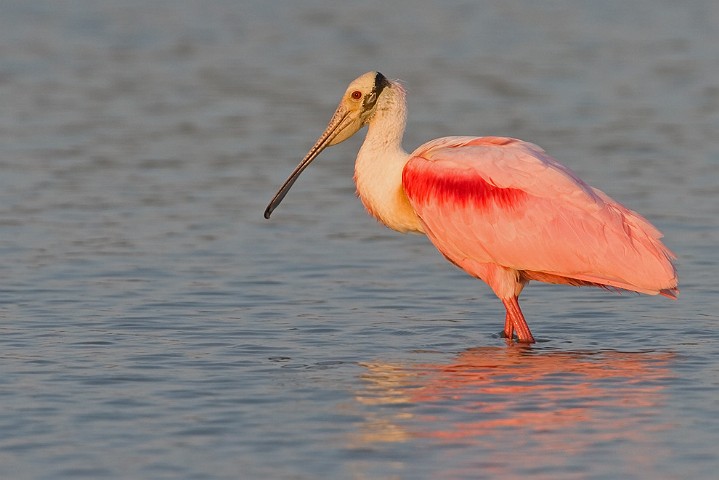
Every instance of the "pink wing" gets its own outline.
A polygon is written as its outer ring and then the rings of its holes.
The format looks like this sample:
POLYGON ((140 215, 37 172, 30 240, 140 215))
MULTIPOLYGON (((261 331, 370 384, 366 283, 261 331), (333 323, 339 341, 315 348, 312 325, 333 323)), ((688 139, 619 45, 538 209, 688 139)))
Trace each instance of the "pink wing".
POLYGON ((675 255, 660 242, 661 233, 640 215, 626 208, 602 192, 587 185, 568 169, 557 162, 536 145, 511 138, 489 137, 446 137, 424 144, 414 152, 403 170, 403 186, 412 206, 422 221, 428 235, 437 248, 454 263, 480 278, 482 270, 471 266, 490 264, 521 272, 524 278, 577 285, 594 284, 674 297, 678 290, 676 272, 671 262, 675 255))

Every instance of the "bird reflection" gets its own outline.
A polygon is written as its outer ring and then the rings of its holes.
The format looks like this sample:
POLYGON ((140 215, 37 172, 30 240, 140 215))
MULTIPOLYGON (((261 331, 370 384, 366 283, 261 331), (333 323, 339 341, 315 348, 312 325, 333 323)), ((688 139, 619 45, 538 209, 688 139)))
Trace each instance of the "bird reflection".
POLYGON ((512 462, 520 453, 523 461, 544 463, 546 456, 557 452, 582 453, 606 442, 632 445, 638 457, 648 459, 654 454, 651 439, 656 432, 671 427, 661 418, 662 386, 670 373, 668 366, 673 356, 669 353, 643 352, 632 353, 611 351, 577 352, 541 351, 516 346, 508 348, 477 348, 464 351, 449 362, 408 364, 375 362, 366 364, 361 387, 354 396, 365 420, 350 438, 351 447, 368 447, 389 442, 408 442, 420 438, 479 448, 475 451, 492 458, 493 463, 512 462))

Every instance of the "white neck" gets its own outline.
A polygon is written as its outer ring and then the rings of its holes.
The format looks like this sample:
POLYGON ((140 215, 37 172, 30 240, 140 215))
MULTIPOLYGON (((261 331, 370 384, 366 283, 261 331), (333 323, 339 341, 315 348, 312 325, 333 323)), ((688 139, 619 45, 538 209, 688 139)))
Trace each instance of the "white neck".
POLYGON ((406 104, 404 90, 400 84, 392 82, 392 86, 385 89, 378 101, 376 112, 369 122, 367 135, 357 157, 355 167, 355 180, 358 195, 370 214, 389 228, 402 232, 424 232, 419 218, 414 212, 404 192, 402 185, 402 171, 410 156, 402 149, 401 143, 406 123, 406 104))

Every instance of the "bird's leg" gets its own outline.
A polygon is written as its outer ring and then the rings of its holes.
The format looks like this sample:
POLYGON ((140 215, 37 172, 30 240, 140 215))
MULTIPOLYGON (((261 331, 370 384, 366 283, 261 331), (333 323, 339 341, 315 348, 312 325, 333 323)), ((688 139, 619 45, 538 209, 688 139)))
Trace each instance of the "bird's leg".
POLYGON ((511 339, 514 332, 516 332, 518 341, 524 343, 535 343, 534 339, 523 315, 519 305, 517 296, 514 296, 508 299, 501 299, 506 309, 506 315, 504 333, 506 337, 511 339))
POLYGON ((507 313, 505 317, 505 324, 503 334, 505 338, 512 339, 514 334, 514 328, 512 320, 510 316, 509 311, 507 311, 507 313))

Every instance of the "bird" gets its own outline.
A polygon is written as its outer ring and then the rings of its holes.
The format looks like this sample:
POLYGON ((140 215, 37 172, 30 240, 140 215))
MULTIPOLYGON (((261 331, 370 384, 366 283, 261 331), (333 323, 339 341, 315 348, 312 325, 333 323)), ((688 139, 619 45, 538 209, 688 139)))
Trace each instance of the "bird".
POLYGON ((369 214, 387 227, 399 232, 424 234, 446 259, 470 275, 485 281, 506 308, 504 328, 500 335, 514 342, 530 344, 536 342, 518 302, 520 293, 530 281, 577 286, 592 286, 619 291, 624 290, 676 299, 679 292, 674 253, 661 242, 662 233, 643 217, 585 182, 535 144, 510 137, 484 136, 450 136, 432 140, 407 153, 402 146, 407 116, 406 92, 402 83, 371 70, 349 84, 327 127, 268 204, 263 216, 268 219, 300 175, 325 148, 343 142, 367 125, 367 133, 356 159, 354 173, 357 194, 369 214))

